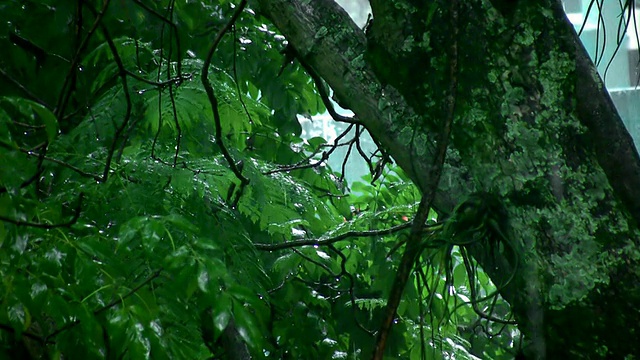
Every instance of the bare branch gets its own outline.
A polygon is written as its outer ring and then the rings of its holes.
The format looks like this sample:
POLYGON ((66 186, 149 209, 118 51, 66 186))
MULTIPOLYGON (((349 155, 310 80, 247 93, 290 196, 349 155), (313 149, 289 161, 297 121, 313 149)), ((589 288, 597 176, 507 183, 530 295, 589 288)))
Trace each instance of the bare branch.
POLYGON ((242 174, 235 161, 223 143, 221 119, 218 108, 218 101, 215 95, 212 85, 208 78, 209 74, 209 70, 213 55, 222 38, 231 28, 247 4, 247 0, 242 0, 229 20, 226 24, 217 34, 206 57, 203 67, 201 79, 206 92, 209 99, 214 117, 216 131, 215 138, 217 144, 235 176, 244 184, 249 183, 249 179, 242 174))
POLYGON ((273 251, 299 247, 306 246, 321 246, 330 245, 342 240, 354 237, 365 237, 389 235, 406 229, 410 227, 412 223, 406 223, 388 229, 365 231, 350 231, 331 238, 308 239, 292 241, 278 244, 267 244, 257 243, 253 245, 257 248, 255 249, 266 251, 273 251))

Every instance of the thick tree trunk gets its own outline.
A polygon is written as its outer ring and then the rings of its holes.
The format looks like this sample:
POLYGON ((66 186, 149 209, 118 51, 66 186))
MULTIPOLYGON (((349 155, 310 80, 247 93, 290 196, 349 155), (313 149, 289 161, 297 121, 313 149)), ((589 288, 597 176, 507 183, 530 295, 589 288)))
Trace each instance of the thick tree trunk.
MULTIPOLYGON (((561 358, 581 356, 587 358, 618 358, 639 353, 640 255, 638 225, 640 221, 640 161, 633 144, 572 27, 564 15, 559 1, 475 1, 461 2, 459 29, 459 68, 457 114, 452 135, 453 144, 436 199, 437 208, 445 214, 468 193, 483 191, 500 197, 509 217, 509 234, 513 248, 520 249, 516 277, 501 290, 501 294, 511 305, 517 320, 528 341, 527 355, 531 358, 561 358)), ((333 1, 258 0, 259 10, 279 28, 306 63, 332 87, 339 100, 354 111, 370 132, 423 191, 434 151, 434 141, 445 116, 443 107, 448 83, 446 50, 450 32, 447 1, 404 1, 400 8, 393 1, 371 0, 375 19, 366 36, 333 1)), ((496 284, 506 283, 516 265, 514 257, 487 253, 488 249, 476 245, 471 251, 496 284)))

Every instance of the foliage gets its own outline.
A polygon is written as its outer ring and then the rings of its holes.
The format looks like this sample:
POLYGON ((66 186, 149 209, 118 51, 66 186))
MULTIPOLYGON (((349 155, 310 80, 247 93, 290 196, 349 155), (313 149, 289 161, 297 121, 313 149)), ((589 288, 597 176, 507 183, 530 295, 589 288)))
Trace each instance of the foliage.
MULTIPOLYGON (((0 353, 3 357, 196 359, 224 356, 223 333, 232 324, 255 358, 361 358, 371 351, 373 329, 377 328, 399 258, 397 249, 407 232, 373 232, 409 223, 420 195, 405 175, 394 166, 386 169, 374 184, 369 174, 348 193, 320 154, 329 147, 323 139, 302 139, 297 114, 313 115, 326 111, 310 77, 296 64, 286 66, 279 77, 284 40, 247 9, 221 41, 209 70, 217 104, 213 104, 200 80, 212 39, 238 8, 229 2, 143 2, 133 0, 102 7, 102 2, 5 2, 0 5, 0 46, 8 51, 0 63, 0 283, 0 353), (305 246, 276 247, 296 240, 305 246), (219 130, 212 111, 219 113, 219 130), (239 169, 247 184, 233 172, 239 169)), ((470 358, 475 355, 508 359, 515 332, 496 324, 486 325, 467 303, 471 298, 465 266, 457 246, 452 255, 440 249, 426 250, 400 307, 389 358, 470 358), (451 266, 451 279, 441 265, 445 257, 451 266)), ((482 297, 496 290, 479 268, 474 279, 482 297)), ((499 299, 493 306, 495 313, 506 318, 509 307, 499 299)))

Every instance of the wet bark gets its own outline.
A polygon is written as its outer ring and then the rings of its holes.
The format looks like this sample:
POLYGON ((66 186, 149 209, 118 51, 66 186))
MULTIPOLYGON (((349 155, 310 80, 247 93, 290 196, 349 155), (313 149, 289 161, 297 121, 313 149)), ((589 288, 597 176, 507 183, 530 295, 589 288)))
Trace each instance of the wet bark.
MULTIPOLYGON (((519 251, 515 277, 505 286, 499 286, 529 344, 524 353, 529 358, 618 358, 639 353, 638 335, 640 292, 640 251, 637 225, 640 220, 640 158, 592 64, 557 0, 492 2, 466 1, 460 11, 460 68, 457 112, 447 164, 436 198, 436 208, 445 215, 468 194, 483 191, 501 198, 508 215, 512 248, 519 251)), ((259 13, 272 21, 309 66, 331 86, 340 102, 354 111, 360 121, 425 193, 426 179, 435 149, 434 141, 445 117, 443 106, 448 82, 446 53, 449 30, 446 1, 404 1, 401 8, 388 1, 370 0, 375 19, 366 32, 358 28, 334 1, 259 0, 259 13)), ((469 250, 496 284, 506 284, 516 266, 513 256, 498 254, 479 244, 469 250)))

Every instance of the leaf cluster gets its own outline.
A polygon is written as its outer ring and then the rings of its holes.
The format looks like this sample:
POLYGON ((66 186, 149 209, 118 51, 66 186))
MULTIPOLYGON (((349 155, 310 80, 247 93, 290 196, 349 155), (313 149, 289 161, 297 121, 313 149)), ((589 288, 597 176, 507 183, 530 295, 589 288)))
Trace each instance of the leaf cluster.
MULTIPOLYGON (((285 40, 247 8, 222 39, 208 70, 216 101, 212 102, 201 80, 211 40, 240 7, 229 2, 129 1, 117 3, 86 1, 75 4, 50 1, 0 3, 0 46, 8 51, 0 63, 0 295, 0 357, 17 358, 196 359, 232 357, 228 336, 242 343, 254 358, 361 358, 369 353, 399 258, 391 249, 403 241, 403 226, 410 222, 419 193, 402 172, 394 168, 363 178, 350 193, 320 155, 328 145, 322 138, 304 139, 298 116, 324 113, 325 107, 311 79, 297 63, 281 68, 285 40), (269 247, 307 240, 307 245, 274 250, 269 247), (238 169, 247 182, 238 177, 233 168, 238 169)), ((470 357, 468 338, 460 337, 456 324, 469 324, 476 319, 471 312, 459 313, 456 321, 443 320, 458 303, 436 296, 417 276, 398 315, 401 320, 390 353, 399 358, 442 358, 453 354, 470 357), (426 330, 433 332, 433 343, 421 335, 426 330), (426 313, 436 314, 425 322, 426 313)), ((444 286, 445 278, 434 268, 420 269, 432 288, 444 286)), ((464 289, 465 281, 453 285, 464 289)))

